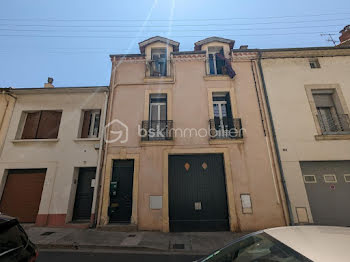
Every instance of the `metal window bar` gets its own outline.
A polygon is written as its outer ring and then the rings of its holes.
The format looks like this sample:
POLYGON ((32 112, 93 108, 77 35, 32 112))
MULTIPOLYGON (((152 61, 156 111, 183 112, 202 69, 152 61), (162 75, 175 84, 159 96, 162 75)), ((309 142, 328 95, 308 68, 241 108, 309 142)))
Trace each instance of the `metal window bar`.
POLYGON ((319 114, 317 114, 317 116, 320 126, 323 135, 324 134, 329 134, 343 132, 350 132, 350 125, 349 116, 346 114, 337 114, 336 117, 323 117, 319 114))
POLYGON ((169 140, 173 140, 174 137, 173 122, 172 120, 147 120, 143 121, 142 122, 141 142, 142 141, 158 141, 169 140))
POLYGON ((209 120, 210 136, 211 139, 239 139, 243 138, 243 132, 241 120, 240 118, 226 118, 222 119, 217 118, 209 120))
POLYGON ((168 77, 172 76, 172 61, 168 59, 164 58, 161 58, 157 60, 150 60, 146 61, 146 67, 145 76, 148 77, 156 77, 154 78, 163 77, 168 77))

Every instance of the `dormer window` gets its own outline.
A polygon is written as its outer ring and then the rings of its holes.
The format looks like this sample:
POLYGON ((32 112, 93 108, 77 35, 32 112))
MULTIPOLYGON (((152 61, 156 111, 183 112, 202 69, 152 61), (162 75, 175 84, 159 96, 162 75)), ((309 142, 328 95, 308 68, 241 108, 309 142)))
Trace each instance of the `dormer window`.
POLYGON ((221 75, 225 73, 225 59, 223 47, 208 47, 208 71, 210 75, 221 75))
POLYGON ((151 52, 150 71, 150 76, 155 77, 167 76, 167 52, 166 48, 152 48, 151 52))

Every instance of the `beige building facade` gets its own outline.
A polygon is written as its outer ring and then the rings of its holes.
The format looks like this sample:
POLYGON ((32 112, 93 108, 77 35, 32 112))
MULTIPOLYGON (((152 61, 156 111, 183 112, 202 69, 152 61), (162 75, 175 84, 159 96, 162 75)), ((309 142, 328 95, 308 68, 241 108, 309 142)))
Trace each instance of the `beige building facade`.
POLYGON ((7 133, 8 128, 15 102, 15 98, 16 97, 11 94, 11 89, 9 88, 0 88, 0 140, 0 153, 1 153, 3 146, 4 141, 7 133))
POLYGON ((236 56, 246 56, 256 60, 261 66, 261 71, 271 112, 272 119, 275 129, 276 141, 285 179, 292 212, 292 221, 296 224, 307 224, 311 223, 325 225, 349 226, 350 212, 348 201, 350 194, 350 128, 349 124, 350 88, 350 47, 325 47, 318 48, 279 49, 265 50, 243 50, 236 52, 236 56))
POLYGON ((16 89, 11 90, 11 94, 16 97, 16 101, 0 158, 0 211, 6 214, 17 217, 24 223, 34 223, 39 226, 71 226, 86 227, 94 223, 95 213, 97 201, 98 185, 101 164, 99 160, 102 156, 103 142, 103 129, 108 98, 108 87, 89 87, 57 88, 50 85, 52 87, 16 89))
POLYGON ((220 230, 245 231, 289 224, 288 209, 286 203, 271 134, 271 124, 268 118, 256 63, 243 59, 233 57, 232 52, 234 40, 213 37, 195 43, 195 51, 179 52, 179 43, 162 37, 155 37, 140 43, 140 54, 130 55, 111 55, 112 67, 109 107, 107 115, 106 152, 104 163, 101 201, 97 224, 102 227, 124 224, 133 226, 139 230, 176 231, 205 231, 220 230))

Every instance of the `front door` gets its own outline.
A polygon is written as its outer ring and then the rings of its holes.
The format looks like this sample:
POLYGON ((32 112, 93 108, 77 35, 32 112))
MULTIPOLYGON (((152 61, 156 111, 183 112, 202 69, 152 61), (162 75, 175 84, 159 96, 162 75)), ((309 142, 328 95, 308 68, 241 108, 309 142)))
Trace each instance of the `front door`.
POLYGON ((229 230, 228 212, 224 168, 222 154, 199 154, 197 155, 177 155, 169 156, 169 221, 170 231, 224 231, 229 230))
POLYGON ((109 214, 110 222, 119 223, 130 223, 131 219, 132 209, 132 198, 133 184, 134 164, 134 160, 114 160, 113 165, 112 178, 110 188, 110 201, 109 214))
POLYGON ((80 168, 79 170, 78 185, 77 185, 75 201, 73 215, 73 220, 89 220, 91 216, 91 211, 93 198, 94 186, 94 181, 96 172, 96 168, 92 167, 87 168, 80 168))

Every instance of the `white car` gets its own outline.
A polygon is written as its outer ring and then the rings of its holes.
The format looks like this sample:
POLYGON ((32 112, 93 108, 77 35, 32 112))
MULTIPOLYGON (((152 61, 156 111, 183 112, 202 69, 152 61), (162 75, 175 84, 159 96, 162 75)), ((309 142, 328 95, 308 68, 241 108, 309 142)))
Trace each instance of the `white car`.
POLYGON ((283 227, 267 229, 250 234, 236 240, 229 244, 225 247, 198 261, 217 262, 247 262, 252 261, 261 262, 265 262, 269 261, 278 262, 321 261, 328 262, 350 262, 350 228, 344 227, 314 226, 293 226, 291 227, 283 227))

